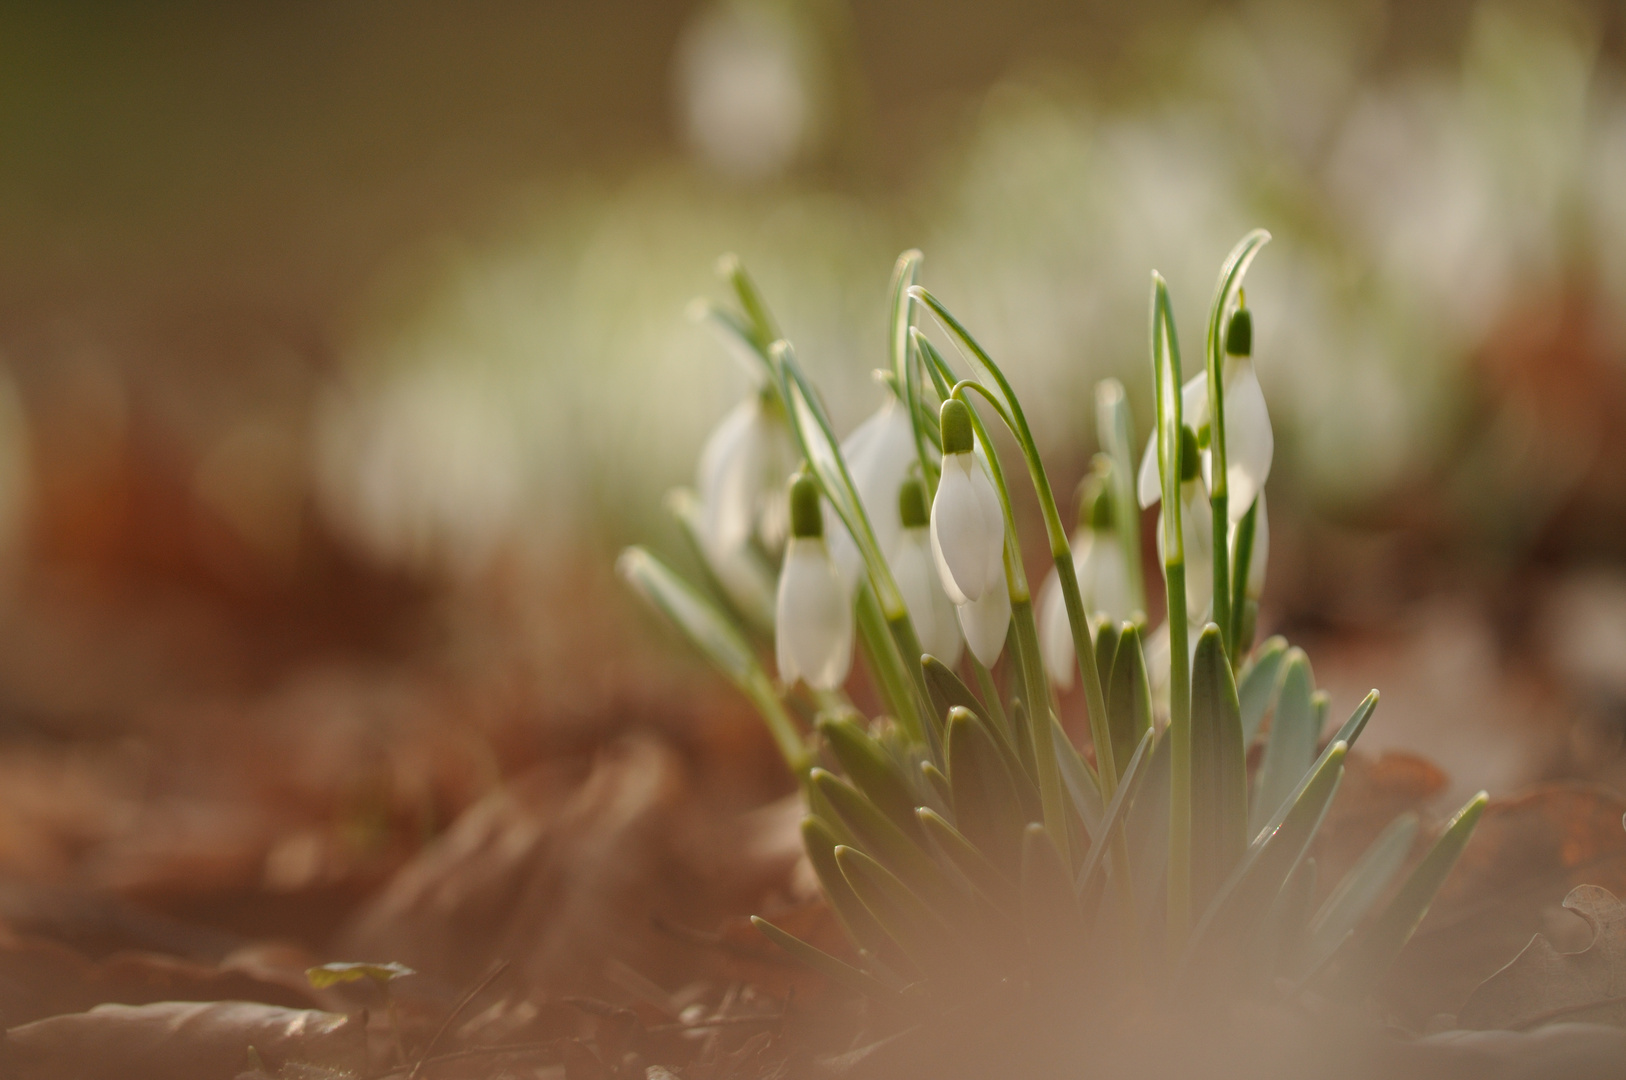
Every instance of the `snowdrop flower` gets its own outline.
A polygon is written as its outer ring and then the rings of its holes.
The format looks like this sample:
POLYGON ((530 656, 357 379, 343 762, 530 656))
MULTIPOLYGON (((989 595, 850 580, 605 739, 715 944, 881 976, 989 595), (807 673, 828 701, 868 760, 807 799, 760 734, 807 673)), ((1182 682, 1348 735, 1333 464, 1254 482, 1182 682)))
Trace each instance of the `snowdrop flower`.
POLYGON ((958 663, 963 647, 956 606, 943 590, 932 554, 928 527, 928 514, 923 487, 919 479, 911 478, 902 485, 898 497, 898 528, 887 557, 899 590, 902 595, 923 650, 952 668, 958 663))
MULTIPOLYGON (((1106 472, 1099 470, 1087 478, 1080 504, 1080 524, 1071 541, 1072 555, 1080 596, 1087 618, 1105 615, 1116 625, 1130 618, 1133 610, 1127 565, 1113 529, 1113 508, 1106 472)), ((1072 687, 1076 669, 1076 650, 1057 571, 1053 567, 1041 589, 1038 626, 1041 656, 1050 679, 1061 691, 1072 687)))
MULTIPOLYGON (((1181 443, 1181 518, 1188 621, 1199 626, 1207 614, 1213 595, 1213 565, 1214 551, 1212 519, 1207 498, 1196 478, 1197 462, 1197 440, 1190 428, 1183 428, 1181 443)), ((1166 556, 1163 519, 1160 513, 1157 529, 1157 544, 1160 560, 1166 556)))
POLYGON ((783 544, 788 523, 783 486, 797 458, 786 422, 777 405, 756 393, 731 410, 706 441, 699 461, 698 488, 706 544, 724 557, 755 538, 769 553, 776 553, 783 544))
POLYGON ((1007 635, 1012 613, 1009 591, 1002 560, 995 580, 979 599, 957 605, 956 612, 960 628, 973 654, 984 667, 990 667, 1000 658, 1007 635))
MULTIPOLYGON (((918 459, 913 431, 906 407, 889 391, 885 402, 843 441, 841 451, 860 501, 883 554, 891 552, 903 527, 898 516, 899 494, 911 466, 918 459)), ((844 527, 832 530, 828 539, 831 552, 851 588, 855 587, 864 568, 862 558, 856 544, 844 527)))
MULTIPOLYGON (((1275 442, 1266 404, 1251 357, 1251 315, 1244 307, 1234 314, 1225 336, 1227 357, 1223 371, 1227 459, 1228 515, 1234 524, 1247 512, 1269 476, 1275 442)), ((1211 486, 1211 453, 1207 448, 1208 403, 1207 370, 1187 381, 1182 388, 1183 422, 1199 435, 1199 443, 1203 445, 1201 469, 1205 485, 1211 486)), ((1155 433, 1149 439, 1138 476, 1138 497, 1142 508, 1156 504, 1161 496, 1155 433)))
POLYGON ((776 659, 781 680, 788 687, 802 680, 815 689, 832 690, 843 684, 850 669, 854 631, 853 607, 846 585, 824 542, 819 490, 812 478, 801 474, 792 483, 789 502, 791 532, 779 580, 775 617, 776 659))
POLYGON ((989 592, 1004 590, 1003 556, 1004 522, 999 499, 987 474, 977 462, 973 450, 973 435, 969 407, 962 401, 952 398, 942 404, 940 416, 944 456, 941 476, 930 514, 930 530, 934 557, 945 592, 958 606, 983 599, 989 592))

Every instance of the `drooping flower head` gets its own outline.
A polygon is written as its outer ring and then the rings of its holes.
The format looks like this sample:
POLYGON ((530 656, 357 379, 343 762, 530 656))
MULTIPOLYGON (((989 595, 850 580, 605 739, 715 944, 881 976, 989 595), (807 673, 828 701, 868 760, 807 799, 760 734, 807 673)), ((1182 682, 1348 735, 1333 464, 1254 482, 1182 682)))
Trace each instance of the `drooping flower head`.
POLYGON ((841 686, 850 670, 854 631, 853 605, 844 580, 825 543, 820 493, 814 479, 802 473, 792 481, 788 503, 791 531, 779 580, 775 616, 775 649, 780 678, 789 687, 800 679, 815 689, 832 690, 841 686))
POLYGON ((795 449, 782 409, 767 394, 752 394, 729 412, 707 440, 700 457, 697 484, 700 503, 702 540, 709 560, 716 564, 735 558, 744 546, 755 541, 769 556, 776 556, 784 543, 788 521, 783 487, 796 461, 795 449))
MULTIPOLYGON (((841 451, 860 502, 870 523, 881 553, 890 553, 901 530, 897 509, 900 491, 917 457, 913 431, 906 408, 889 389, 882 405, 851 432, 841 445, 841 451)), ((855 543, 844 527, 835 527, 828 534, 828 546, 852 589, 864 570, 862 557, 855 543)))
POLYGON ((934 555, 945 592, 957 605, 977 601, 998 584, 1003 587, 1004 522, 999 499, 989 478, 973 453, 974 439, 969 406, 952 397, 941 404, 940 419, 944 455, 941 476, 931 510, 930 527, 934 555))
MULTIPOLYGON (((1222 374, 1225 423, 1226 476, 1228 491, 1228 516, 1233 523, 1241 519, 1265 485, 1273 461, 1274 439, 1268 411, 1251 356, 1252 337, 1251 314, 1244 306, 1233 315, 1226 333, 1227 357, 1222 374)), ((1212 454, 1209 448, 1210 428, 1208 383, 1206 368, 1182 386, 1182 420, 1196 435, 1201 455, 1201 473, 1205 486, 1212 487, 1212 454)), ((1138 477, 1138 497, 1142 508, 1154 505, 1162 498, 1154 433, 1143 455, 1138 477)))
POLYGON ((964 646, 955 605, 945 592, 934 562, 928 527, 929 519, 923 484, 916 476, 905 481, 899 491, 897 515, 899 526, 887 558, 923 650, 952 668, 958 661, 964 646))
MULTIPOLYGON (((1113 531, 1115 512, 1111 496, 1110 459, 1098 454, 1094 468, 1080 486, 1079 521, 1071 542, 1072 556, 1082 605, 1089 621, 1104 615, 1115 624, 1128 620, 1134 612, 1130 580, 1122 549, 1113 531)), ((1075 676, 1076 652, 1058 572, 1053 567, 1040 591, 1038 622, 1041 654, 1049 677, 1063 691, 1071 687, 1075 676)))

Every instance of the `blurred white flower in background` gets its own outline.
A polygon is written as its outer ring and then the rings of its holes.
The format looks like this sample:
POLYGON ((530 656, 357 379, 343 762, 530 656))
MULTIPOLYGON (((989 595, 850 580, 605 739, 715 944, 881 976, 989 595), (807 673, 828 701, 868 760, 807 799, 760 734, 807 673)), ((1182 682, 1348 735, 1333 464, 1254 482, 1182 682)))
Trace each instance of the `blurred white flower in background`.
POLYGON ((426 370, 398 375, 372 397, 331 396, 321 414, 315 440, 318 493, 326 514, 386 563, 406 570, 478 573, 513 531, 520 511, 523 466, 511 418, 480 385, 452 370, 426 370))
POLYGON ((804 36, 785 5, 731 0, 701 9, 682 34, 676 64, 677 95, 685 134, 710 165, 727 176, 744 181, 766 180, 784 171, 807 146, 814 131, 817 92, 804 36))

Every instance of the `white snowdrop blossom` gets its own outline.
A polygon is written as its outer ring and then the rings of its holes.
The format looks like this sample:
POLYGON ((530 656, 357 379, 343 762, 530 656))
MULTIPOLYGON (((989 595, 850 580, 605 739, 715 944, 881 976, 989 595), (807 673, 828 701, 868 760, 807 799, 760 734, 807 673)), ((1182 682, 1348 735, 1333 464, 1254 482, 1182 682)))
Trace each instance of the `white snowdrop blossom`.
MULTIPOLYGON (((854 486, 882 553, 890 553, 902 528, 898 513, 899 492, 917 455, 913 432, 906 407, 889 391, 887 399, 877 411, 863 421, 842 443, 841 450, 854 486)), ((843 526, 830 530, 828 539, 831 552, 851 588, 855 587, 864 569, 862 557, 855 542, 843 526)))
POLYGON ((780 575, 775 612, 775 651, 780 678, 787 687, 801 680, 816 689, 831 690, 841 686, 850 670, 854 632, 854 616, 850 594, 824 540, 819 492, 811 479, 804 476, 793 482, 790 502, 792 530, 780 575))
POLYGON ((770 553, 777 553, 784 542, 789 519, 783 487, 797 456, 785 418, 760 395, 754 394, 732 409, 708 438, 700 457, 697 488, 701 506, 702 532, 708 555, 714 562, 730 558, 754 538, 770 553))
MULTIPOLYGON (((1072 538, 1071 549, 1082 605, 1088 619, 1105 615, 1115 624, 1128 620, 1133 610, 1128 571, 1122 550, 1113 532, 1084 527, 1078 530, 1072 538)), ((1062 691, 1072 687, 1076 670, 1076 650, 1058 573, 1053 567, 1041 588, 1038 617, 1040 652, 1051 681, 1062 691)))
POLYGON ((985 667, 991 667, 1002 653, 1013 611, 1002 561, 996 579, 979 599, 957 605, 956 611, 960 628, 967 644, 978 661, 985 667))
POLYGON ((887 558, 923 650, 950 667, 957 664, 964 646, 955 605, 943 589, 932 553, 922 486, 918 480, 909 480, 900 491, 898 516, 900 525, 887 558))
POLYGON ((930 525, 933 552, 945 592, 957 605, 980 600, 1003 579, 1004 522, 1000 502, 990 479, 973 455, 969 409, 964 403, 952 398, 942 405, 942 423, 944 454, 941 476, 931 510, 930 525))
MULTIPOLYGON (((1181 518, 1188 622, 1198 626, 1205 620, 1213 597, 1213 565, 1214 551, 1212 518, 1206 496, 1197 481, 1186 481, 1181 488, 1181 518)), ((1163 521, 1160 513, 1157 529, 1157 543, 1160 560, 1165 554, 1163 521)))
MULTIPOLYGON (((1272 465, 1274 445, 1273 432, 1263 393, 1250 357, 1228 356, 1223 374, 1224 390, 1228 497, 1228 515, 1233 522, 1240 520, 1264 486, 1272 465)), ((1183 424, 1198 432, 1209 422, 1207 375, 1205 370, 1186 382, 1182 389, 1183 424)), ((1138 498, 1142 508, 1157 504, 1161 496, 1155 432, 1149 439, 1138 474, 1138 498)), ((1211 452, 1205 447, 1201 452, 1201 467, 1205 485, 1211 485, 1211 452)))

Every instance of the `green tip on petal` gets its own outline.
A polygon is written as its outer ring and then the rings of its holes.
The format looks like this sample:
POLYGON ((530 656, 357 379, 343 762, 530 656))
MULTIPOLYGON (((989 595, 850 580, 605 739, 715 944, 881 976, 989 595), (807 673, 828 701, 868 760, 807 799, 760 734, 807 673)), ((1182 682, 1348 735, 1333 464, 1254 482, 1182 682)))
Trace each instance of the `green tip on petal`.
POLYGON ((929 510, 926 500, 924 486, 918 478, 912 477, 903 483, 900 489, 898 507, 902 525, 907 528, 926 527, 929 521, 929 510))
POLYGON ((951 397, 943 402, 940 411, 940 422, 943 454, 969 453, 973 448, 974 438, 969 407, 961 400, 951 397))
POLYGON ((822 511, 820 504, 820 492, 817 484, 811 476, 800 472, 792 481, 790 489, 790 514, 792 535, 799 538, 817 538, 823 535, 822 511))
POLYGON ((1236 311, 1230 319, 1226 333, 1225 350, 1228 355, 1243 357, 1250 356, 1252 349, 1252 323, 1250 311, 1244 307, 1236 311))
POLYGON ((1201 465, 1198 436, 1188 427, 1182 425, 1180 443, 1180 478, 1182 482, 1194 481, 1199 474, 1201 465))

